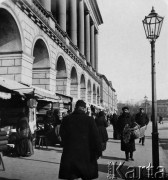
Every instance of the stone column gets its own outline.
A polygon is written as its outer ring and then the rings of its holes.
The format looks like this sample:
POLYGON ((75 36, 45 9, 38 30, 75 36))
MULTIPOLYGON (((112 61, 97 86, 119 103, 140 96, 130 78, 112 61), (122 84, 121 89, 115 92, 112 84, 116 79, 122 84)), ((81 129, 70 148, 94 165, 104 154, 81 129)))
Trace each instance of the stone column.
POLYGON ((95 35, 95 67, 97 73, 98 71, 98 32, 96 32, 95 35))
POLYGON ((58 3, 59 9, 58 7, 59 12, 58 19, 59 24, 64 31, 66 32, 66 0, 58 0, 59 2, 58 3))
POLYGON ((48 11, 51 12, 51 0, 39 0, 44 8, 48 11))
POLYGON ((83 56, 84 54, 84 4, 83 0, 79 0, 79 47, 80 51, 82 54, 83 56))
POLYGON ((90 15, 88 10, 86 13, 85 20, 85 24, 86 38, 85 37, 86 41, 85 45, 86 59, 89 64, 90 62, 90 15))
POLYGON ((93 22, 91 25, 91 64, 94 69, 95 67, 95 62, 94 64, 95 60, 95 41, 94 38, 95 40, 94 35, 95 37, 94 33, 95 29, 94 24, 93 22))
POLYGON ((76 44, 77 46, 77 8, 76 4, 77 4, 76 0, 70 0, 70 35, 71 39, 75 46, 76 44))

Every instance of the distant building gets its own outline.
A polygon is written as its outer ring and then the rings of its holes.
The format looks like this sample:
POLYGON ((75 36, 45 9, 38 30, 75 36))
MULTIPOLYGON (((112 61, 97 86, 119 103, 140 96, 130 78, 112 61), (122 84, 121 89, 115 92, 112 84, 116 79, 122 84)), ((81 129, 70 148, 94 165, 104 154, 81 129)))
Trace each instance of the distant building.
MULTIPOLYGON (((157 114, 163 117, 168 117, 168 99, 164 100, 157 100, 157 114)), ((148 114, 151 115, 152 111, 152 102, 151 101, 147 101, 146 105, 145 103, 142 103, 142 106, 146 109, 148 114)))
POLYGON ((106 76, 101 74, 99 75, 100 77, 100 102, 101 106, 105 108, 108 113, 114 113, 115 110, 117 110, 117 97, 116 92, 112 85, 112 82, 107 80, 106 76))

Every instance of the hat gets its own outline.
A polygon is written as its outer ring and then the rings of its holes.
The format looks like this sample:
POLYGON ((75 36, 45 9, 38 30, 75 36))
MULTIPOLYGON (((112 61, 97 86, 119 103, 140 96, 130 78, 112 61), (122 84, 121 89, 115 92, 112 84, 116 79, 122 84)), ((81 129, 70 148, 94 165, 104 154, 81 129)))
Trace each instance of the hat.
POLYGON ((125 107, 122 108, 123 112, 125 109, 129 110, 129 108, 125 106, 125 107))
POLYGON ((138 108, 141 110, 144 110, 144 108, 142 107, 138 108))
POLYGON ((86 103, 82 100, 78 100, 76 103, 75 107, 78 108, 78 107, 82 107, 86 108, 86 103))

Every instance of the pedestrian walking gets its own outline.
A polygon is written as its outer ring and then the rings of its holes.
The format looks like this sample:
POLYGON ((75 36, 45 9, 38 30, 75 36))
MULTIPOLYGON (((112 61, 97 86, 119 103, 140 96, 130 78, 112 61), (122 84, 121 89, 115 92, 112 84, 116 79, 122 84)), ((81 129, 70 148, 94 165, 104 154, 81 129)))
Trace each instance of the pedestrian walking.
POLYGON ((62 179, 74 180, 75 179, 80 178, 84 180, 89 180, 93 179, 98 178, 98 167, 97 160, 101 155, 101 145, 98 132, 95 121, 92 117, 86 115, 85 110, 86 112, 86 103, 82 100, 77 100, 74 112, 64 118, 63 119, 60 128, 60 134, 62 141, 63 148, 63 152, 61 158, 59 173, 59 178, 62 179))
POLYGON ((95 120, 96 124, 98 128, 99 136, 101 143, 102 147, 102 151, 106 150, 106 146, 108 139, 108 134, 106 129, 108 126, 108 124, 105 118, 105 113, 102 111, 100 111, 98 116, 95 120))
POLYGON ((134 119, 129 112, 129 108, 127 107, 123 107, 122 109, 123 113, 119 116, 117 123, 117 128, 121 138, 121 151, 125 151, 125 155, 126 159, 124 160, 128 161, 130 157, 130 160, 134 161, 133 157, 133 153, 136 149, 135 148, 135 140, 131 135, 132 131, 133 131, 136 124, 134 119))
POLYGON ((113 128, 113 139, 117 139, 115 140, 119 139, 119 133, 118 135, 117 125, 118 117, 116 113, 117 112, 114 112, 110 119, 110 123, 112 124, 113 128))
POLYGON ((160 114, 159 116, 159 123, 162 124, 163 124, 163 118, 160 114))
POLYGON ((135 120, 142 130, 141 131, 141 136, 139 140, 139 143, 141 143, 141 141, 143 146, 145 142, 145 131, 149 122, 149 119, 147 115, 144 111, 144 108, 140 107, 139 110, 139 114, 138 112, 135 116, 135 120))

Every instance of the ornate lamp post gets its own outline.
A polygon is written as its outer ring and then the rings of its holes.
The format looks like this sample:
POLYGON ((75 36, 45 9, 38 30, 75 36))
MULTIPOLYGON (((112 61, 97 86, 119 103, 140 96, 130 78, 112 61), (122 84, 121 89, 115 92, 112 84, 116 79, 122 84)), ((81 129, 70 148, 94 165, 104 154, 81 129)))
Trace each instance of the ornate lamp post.
POLYGON ((150 41, 151 47, 151 68, 152 74, 151 72, 152 80, 152 158, 154 170, 155 173, 156 171, 156 170, 159 165, 159 153, 158 140, 158 136, 157 117, 157 108, 156 89, 156 73, 155 54, 155 42, 157 38, 158 38, 160 34, 163 21, 164 18, 160 16, 155 12, 154 7, 152 7, 151 13, 147 16, 145 16, 145 19, 141 22, 143 22, 144 30, 145 30, 146 38, 150 41))

